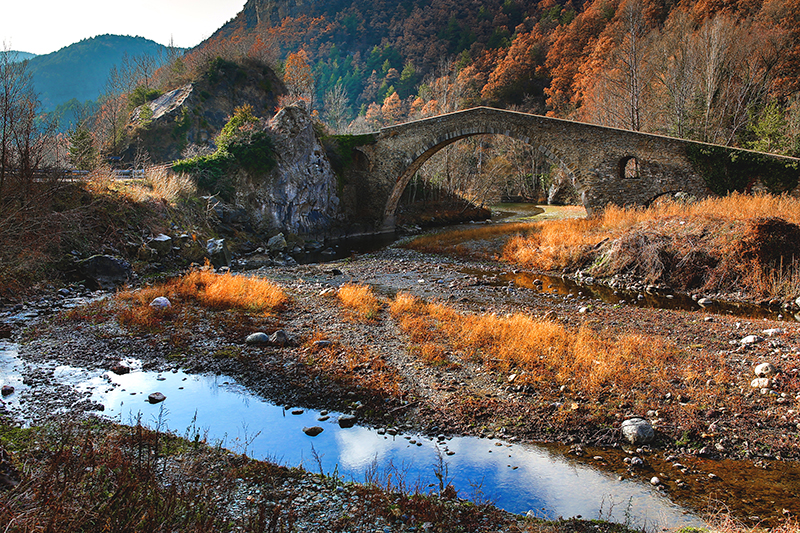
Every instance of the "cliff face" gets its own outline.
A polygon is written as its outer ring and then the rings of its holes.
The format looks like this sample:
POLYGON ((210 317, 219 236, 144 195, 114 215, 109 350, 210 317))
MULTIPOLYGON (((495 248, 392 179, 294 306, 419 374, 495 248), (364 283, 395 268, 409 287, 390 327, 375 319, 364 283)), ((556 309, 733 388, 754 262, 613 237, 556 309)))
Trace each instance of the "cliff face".
POLYGON ((186 147, 214 148, 213 141, 237 106, 250 105, 256 117, 270 117, 277 106, 279 96, 285 93, 283 83, 271 69, 257 62, 247 61, 240 64, 216 58, 210 62, 206 72, 195 81, 165 94, 155 100, 135 109, 127 131, 129 143, 123 154, 124 160, 133 161, 137 154, 147 153, 152 163, 179 160, 186 147))
POLYGON ((262 231, 282 231, 300 235, 327 235, 341 219, 337 189, 337 179, 324 150, 315 133, 311 118, 303 107, 289 106, 282 109, 267 123, 266 128, 274 143, 278 164, 272 171, 260 176, 240 172, 236 180, 236 203, 246 208, 257 228, 262 231))

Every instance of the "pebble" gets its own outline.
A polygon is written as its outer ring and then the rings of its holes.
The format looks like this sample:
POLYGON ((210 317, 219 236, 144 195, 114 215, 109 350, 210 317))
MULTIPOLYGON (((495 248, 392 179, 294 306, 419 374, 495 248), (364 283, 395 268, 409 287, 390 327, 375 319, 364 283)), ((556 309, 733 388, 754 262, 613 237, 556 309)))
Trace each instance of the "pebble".
POLYGON ((323 432, 323 428, 319 426, 312 426, 310 427, 303 427, 303 432, 307 435, 314 437, 318 435, 323 432))

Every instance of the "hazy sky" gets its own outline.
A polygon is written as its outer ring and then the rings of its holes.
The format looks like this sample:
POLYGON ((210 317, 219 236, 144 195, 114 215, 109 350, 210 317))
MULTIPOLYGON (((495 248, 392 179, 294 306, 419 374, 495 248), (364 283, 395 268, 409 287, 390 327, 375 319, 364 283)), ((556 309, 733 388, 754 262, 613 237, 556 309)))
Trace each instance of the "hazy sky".
POLYGON ((243 9, 246 0, 143 0, 135 1, 103 0, 4 0, 0 15, 0 49, 4 48, 38 54, 47 54, 86 38, 104 34, 139 36, 167 45, 172 37, 175 47, 191 47, 197 45, 243 9))

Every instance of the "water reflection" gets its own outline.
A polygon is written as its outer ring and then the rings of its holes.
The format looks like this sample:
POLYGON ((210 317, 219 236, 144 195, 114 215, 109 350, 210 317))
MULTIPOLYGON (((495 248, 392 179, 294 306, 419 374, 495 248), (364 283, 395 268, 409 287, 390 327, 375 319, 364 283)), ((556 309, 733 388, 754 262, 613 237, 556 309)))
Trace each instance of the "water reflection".
POLYGON ((471 437, 457 437, 441 441, 416 434, 390 436, 366 427, 339 428, 335 412, 329 420, 319 421, 320 412, 305 410, 300 414, 291 414, 294 410, 270 404, 251 394, 226 377, 169 373, 134 372, 124 376, 89 376, 76 387, 93 391, 92 399, 106 405, 105 415, 126 422, 140 417, 146 422, 165 421, 167 428, 184 435, 193 424, 212 441, 221 440, 224 446, 257 457, 272 459, 287 465, 302 465, 313 472, 321 468, 328 473, 336 471, 347 479, 363 482, 365 473, 377 467, 380 478, 391 472, 394 483, 402 483, 407 487, 438 488, 437 467, 443 457, 446 476, 462 497, 480 496, 509 511, 523 513, 532 510, 542 517, 572 516, 597 517, 602 513, 607 517, 624 520, 626 510, 642 524, 675 526, 700 523, 648 485, 632 481, 620 481, 613 476, 568 461, 564 457, 539 447, 471 437), (160 391, 168 397, 162 404, 151 405, 147 400, 148 393, 160 391), (309 426, 320 426, 325 430, 316 437, 308 437, 301 429, 309 426))
MULTIPOLYGON (((391 436, 366 427, 339 428, 336 412, 328 420, 320 421, 320 412, 289 408, 273 405, 252 394, 229 377, 210 375, 191 375, 180 372, 142 372, 139 361, 127 360, 126 364, 134 369, 130 374, 122 375, 55 364, 39 365, 43 369, 52 370, 53 384, 67 384, 86 397, 105 406, 101 414, 126 424, 141 420, 145 425, 161 427, 191 438, 196 434, 238 452, 292 466, 301 465, 312 471, 337 472, 346 479, 362 482, 369 471, 374 479, 386 479, 391 475, 394 486, 402 485, 410 489, 439 490, 439 475, 454 486, 461 497, 491 501, 501 508, 517 513, 533 510, 537 516, 550 518, 581 515, 587 518, 602 517, 622 521, 629 517, 648 529, 662 526, 701 525, 699 520, 671 502, 647 484, 627 480, 621 481, 611 475, 571 462, 561 455, 540 447, 472 437, 434 438, 413 434, 391 436), (167 400, 157 404, 148 403, 148 394, 157 391, 163 393, 167 400), (316 437, 307 436, 302 429, 308 426, 320 426, 325 430, 316 437)), ((0 382, 25 387, 21 375, 22 361, 17 357, 15 344, 0 342, 0 382)), ((18 397, 16 393, 5 400, 7 405, 18 397)))

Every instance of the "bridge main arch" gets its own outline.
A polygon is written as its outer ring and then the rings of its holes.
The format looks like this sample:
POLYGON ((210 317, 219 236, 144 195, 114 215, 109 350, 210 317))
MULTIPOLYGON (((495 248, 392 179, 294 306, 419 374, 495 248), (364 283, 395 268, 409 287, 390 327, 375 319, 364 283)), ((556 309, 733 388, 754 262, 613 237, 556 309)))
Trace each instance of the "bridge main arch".
POLYGON ((675 191, 681 191, 697 197, 704 197, 710 194, 705 182, 687 156, 687 145, 700 144, 685 140, 485 107, 480 107, 384 128, 374 135, 373 141, 357 148, 365 161, 363 173, 368 175, 369 182, 359 199, 359 208, 374 214, 379 226, 386 230, 394 229, 396 212, 402 193, 414 175, 432 155, 452 143, 471 136, 488 134, 508 136, 531 145, 568 176, 579 193, 585 208, 591 213, 608 205, 644 205, 661 195, 675 191))
POLYGON ((498 130, 496 125, 486 123, 465 127, 457 122, 447 122, 444 128, 438 131, 432 136, 426 139, 420 139, 421 145, 415 153, 408 155, 404 162, 405 168, 397 177, 384 209, 384 219, 393 222, 402 194, 410 182, 423 165, 435 154, 451 144, 470 137, 481 135, 504 135, 523 142, 532 146, 545 156, 551 164, 560 168, 571 180, 580 193, 581 189, 579 181, 576 177, 577 172, 565 156, 525 134, 513 129, 498 130), (445 127, 452 125, 452 129, 445 127))

